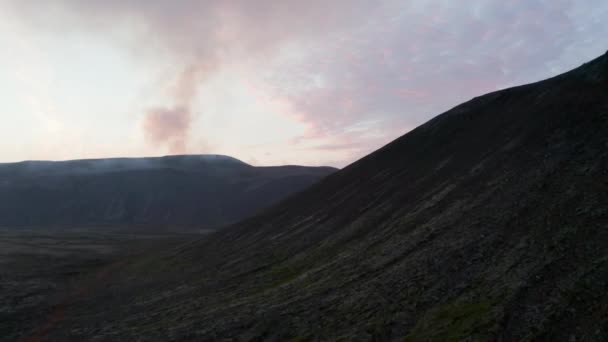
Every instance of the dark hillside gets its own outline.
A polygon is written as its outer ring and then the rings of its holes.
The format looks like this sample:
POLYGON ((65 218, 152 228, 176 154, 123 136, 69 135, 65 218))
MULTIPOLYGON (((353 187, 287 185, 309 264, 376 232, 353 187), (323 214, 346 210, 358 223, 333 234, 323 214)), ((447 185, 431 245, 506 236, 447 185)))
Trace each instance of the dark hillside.
POLYGON ((368 156, 259 215, 203 239, 178 248, 130 260, 93 294, 73 301, 66 309, 64 319, 55 323, 46 336, 52 340, 114 339, 203 340, 281 341, 328 340, 465 341, 608 341, 608 54, 573 71, 551 79, 478 97, 441 115, 368 156))
POLYGON ((335 170, 331 168, 321 168, 290 166, 272 167, 254 167, 230 157, 211 155, 191 155, 156 158, 128 158, 85 160, 58 162, 33 161, 0 165, 0 227, 37 227, 41 228, 92 227, 133 227, 137 226, 173 229, 177 227, 197 227, 201 229, 211 229, 240 220, 308 186, 335 170))

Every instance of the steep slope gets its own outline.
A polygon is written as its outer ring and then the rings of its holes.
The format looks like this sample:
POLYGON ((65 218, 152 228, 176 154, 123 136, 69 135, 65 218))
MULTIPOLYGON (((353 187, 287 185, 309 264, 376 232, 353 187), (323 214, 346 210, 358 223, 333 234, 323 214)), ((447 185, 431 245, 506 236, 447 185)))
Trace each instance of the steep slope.
POLYGON ((200 228, 214 228, 244 218, 292 193, 303 189, 334 170, 330 168, 313 168, 292 166, 276 167, 253 167, 231 157, 212 155, 192 155, 156 158, 79 160, 62 162, 34 161, 0 165, 0 226, 53 227, 75 227, 101 225, 120 226, 153 225, 158 227, 177 226, 196 226, 200 228))
POLYGON ((608 341, 608 124, 608 54, 573 71, 545 81, 495 92, 472 100, 441 115, 372 154, 255 217, 205 238, 174 249, 128 260, 91 295, 71 298, 62 310, 64 318, 43 333, 49 340, 134 338, 168 340, 372 340, 423 341, 608 341))

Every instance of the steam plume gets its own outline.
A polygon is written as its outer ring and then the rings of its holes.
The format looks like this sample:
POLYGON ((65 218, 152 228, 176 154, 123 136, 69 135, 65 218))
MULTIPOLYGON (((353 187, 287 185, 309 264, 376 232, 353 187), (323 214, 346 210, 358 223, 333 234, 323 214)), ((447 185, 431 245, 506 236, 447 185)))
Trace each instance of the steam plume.
POLYGON ((198 65, 185 68, 179 76, 178 79, 169 89, 170 95, 174 102, 173 106, 160 106, 151 108, 146 111, 143 123, 143 129, 147 140, 155 146, 159 146, 166 145, 170 153, 175 154, 183 154, 187 152, 187 143, 192 120, 193 118, 192 106, 198 89, 198 85, 203 82, 212 68, 207 65, 198 65))

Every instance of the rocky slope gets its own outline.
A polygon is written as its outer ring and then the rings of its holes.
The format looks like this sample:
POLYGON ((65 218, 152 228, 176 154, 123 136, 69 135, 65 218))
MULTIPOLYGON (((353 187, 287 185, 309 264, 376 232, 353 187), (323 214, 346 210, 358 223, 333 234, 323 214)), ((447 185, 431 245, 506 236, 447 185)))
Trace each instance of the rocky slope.
POLYGON ((115 339, 218 341, 388 340, 411 341, 608 341, 608 102, 608 54, 573 71, 545 81, 495 92, 472 100, 441 115, 368 156, 255 217, 195 242, 124 261, 112 270, 112 277, 89 295, 71 297, 62 308, 63 316, 36 336, 52 340, 115 339))
POLYGON ((213 228, 242 219, 308 186, 335 170, 334 169, 291 166, 275 167, 254 167, 230 157, 211 155, 192 155, 156 158, 80 160, 61 162, 32 161, 0 165, 0 226, 15 227, 46 227, 121 226, 169 227, 182 226, 204 228, 213 228))

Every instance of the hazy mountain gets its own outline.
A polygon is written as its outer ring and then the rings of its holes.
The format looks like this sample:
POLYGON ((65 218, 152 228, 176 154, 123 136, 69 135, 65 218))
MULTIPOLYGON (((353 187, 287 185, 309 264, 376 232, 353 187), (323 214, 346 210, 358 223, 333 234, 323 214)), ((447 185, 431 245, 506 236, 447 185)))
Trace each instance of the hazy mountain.
POLYGON ((38 335, 54 340, 122 339, 216 341, 221 340, 259 341, 350 340, 447 341, 608 341, 608 98, 608 54, 569 73, 545 81, 491 93, 457 106, 368 156, 255 217, 178 248, 124 260, 104 270, 104 281, 80 295, 73 295, 60 307, 61 318, 56 320, 58 308, 38 335))
POLYGON ((75 227, 96 225, 162 227, 186 226, 201 228, 214 228, 243 218, 283 198, 308 186, 335 170, 335 169, 292 166, 272 167, 254 167, 231 157, 214 155, 190 155, 153 158, 132 158, 81 160, 59 162, 33 161, 0 165, 0 226, 19 226, 36 227, 40 226, 75 227))

